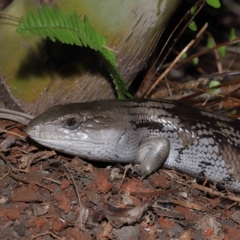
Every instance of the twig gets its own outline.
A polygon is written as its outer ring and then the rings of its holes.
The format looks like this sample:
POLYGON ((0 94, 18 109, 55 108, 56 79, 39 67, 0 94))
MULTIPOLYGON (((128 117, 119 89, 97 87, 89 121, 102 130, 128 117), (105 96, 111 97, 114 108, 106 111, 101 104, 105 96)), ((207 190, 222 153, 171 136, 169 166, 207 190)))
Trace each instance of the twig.
POLYGON ((187 208, 195 209, 196 210, 205 211, 207 210, 206 206, 201 205, 199 204, 187 202, 181 200, 169 199, 168 201, 175 204, 183 206, 187 208))
POLYGON ((48 235, 50 235, 56 238, 57 239, 61 240, 61 238, 57 236, 57 235, 50 231, 48 231, 46 232, 37 234, 31 237, 32 240, 41 236, 48 235))
POLYGON ((55 183, 59 185, 61 185, 61 182, 58 181, 47 177, 44 177, 42 178, 51 182, 55 183))
POLYGON ((152 91, 159 83, 169 72, 172 68, 181 58, 195 42, 198 37, 204 32, 208 25, 207 22, 201 29, 196 36, 196 38, 190 41, 188 45, 185 47, 175 59, 169 66, 161 75, 149 89, 145 95, 145 97, 149 96, 149 95, 152 91))
MULTIPOLYGON (((187 183, 183 183, 185 182, 178 180, 174 180, 177 182, 182 185, 189 186, 194 189, 196 189, 207 193, 221 197, 227 199, 238 202, 240 203, 240 197, 237 196, 232 193, 223 193, 208 187, 195 183, 193 183, 189 181, 187 183)), ((171 170, 161 169, 161 171, 164 175, 165 173, 169 178, 173 179, 173 178, 172 174, 169 173, 174 172, 178 175, 180 174, 175 171, 171 170)))
POLYGON ((24 137, 21 135, 11 131, 0 128, 1 133, 2 132, 9 133, 18 137, 22 139, 22 140, 26 140, 26 137, 24 137))
POLYGON ((192 55, 187 58, 180 61, 173 67, 176 68, 177 68, 185 63, 189 62, 190 61, 196 57, 198 57, 202 55, 206 54, 212 51, 213 51, 213 50, 226 45, 226 46, 229 45, 234 44, 240 42, 240 37, 238 37, 234 39, 233 40, 224 42, 212 48, 204 50, 200 52, 196 53, 192 55))
MULTIPOLYGON (((76 193, 78 199, 79 205, 79 207, 81 210, 82 206, 81 199, 79 193, 77 189, 76 183, 70 171, 66 165, 64 163, 63 165, 64 167, 67 171, 71 179, 76 193)), ((83 227, 82 225, 82 221, 80 220, 81 216, 81 211, 80 211, 79 218, 78 217, 80 224, 81 229, 83 227)))
POLYGON ((9 175, 11 175, 12 169, 11 165, 10 165, 9 161, 4 155, 1 151, 0 154, 0 158, 2 158, 2 160, 6 163, 7 167, 7 173, 6 173, 2 176, 0 177, 0 181, 1 180, 8 176, 9 175))
MULTIPOLYGON (((220 55, 218 51, 219 50, 215 48, 215 49, 213 50, 215 55, 217 68, 219 73, 222 73, 223 71, 222 63, 221 63, 220 59, 221 59, 220 55)), ((214 48, 216 45, 216 44, 215 40, 210 33, 207 32, 207 34, 211 37, 213 45, 214 45, 214 48)))
MULTIPOLYGON (((144 80, 147 79, 148 79, 147 82, 149 82, 150 83, 155 76, 158 71, 163 64, 167 57, 168 56, 175 45, 175 44, 179 39, 182 35, 183 33, 189 25, 190 23, 193 19, 199 12, 201 10, 205 3, 203 1, 202 3, 198 9, 194 14, 192 17, 185 25, 174 41, 174 42, 167 52, 164 56, 158 67, 156 69, 150 78, 150 79, 147 78, 151 73, 152 72, 154 67, 159 59, 163 52, 173 35, 176 31, 185 18, 190 14, 190 10, 185 13, 187 14, 184 15, 176 26, 171 33, 161 50, 149 71, 147 73, 144 80)), ((145 95, 149 88, 145 90, 144 91, 142 94, 140 89, 140 93, 141 95, 136 95, 139 97, 143 97, 142 95, 145 95)), ((143 86, 145 81, 144 81, 140 88, 143 86)), ((194 4, 197 5, 198 3, 194 4)))
POLYGON ((240 203, 240 197, 237 196, 232 193, 231 194, 229 193, 225 194, 227 193, 218 192, 220 191, 214 190, 212 189, 199 184, 193 183, 192 182, 191 187, 194 187, 192 188, 197 189, 213 195, 219 196, 219 197, 227 199, 238 202, 240 203))

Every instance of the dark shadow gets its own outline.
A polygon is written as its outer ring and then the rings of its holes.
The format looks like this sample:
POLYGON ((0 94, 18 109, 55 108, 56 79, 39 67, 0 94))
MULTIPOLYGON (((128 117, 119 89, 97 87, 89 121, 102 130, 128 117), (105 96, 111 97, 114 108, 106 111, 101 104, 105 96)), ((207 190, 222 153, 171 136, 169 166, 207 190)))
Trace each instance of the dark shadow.
POLYGON ((30 76, 34 76, 43 77, 49 75, 57 74, 63 78, 63 79, 75 75, 81 75, 86 72, 93 74, 100 74, 109 79, 109 74, 106 69, 103 63, 101 58, 97 52, 93 50, 88 48, 59 43, 58 41, 54 42, 47 40, 42 42, 37 46, 37 50, 27 49, 28 53, 24 60, 21 63, 17 73, 17 77, 22 80, 27 80, 30 76))
POLYGON ((0 11, 2 11, 14 1, 12 0, 0 0, 0 11))

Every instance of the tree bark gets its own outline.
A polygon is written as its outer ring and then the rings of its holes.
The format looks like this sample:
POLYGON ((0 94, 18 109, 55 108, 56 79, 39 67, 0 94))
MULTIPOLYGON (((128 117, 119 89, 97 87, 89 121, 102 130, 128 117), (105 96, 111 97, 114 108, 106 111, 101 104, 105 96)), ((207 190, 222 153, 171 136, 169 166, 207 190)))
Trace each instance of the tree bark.
MULTIPOLYGON (((91 50, 47 41, 35 36, 23 36, 16 33, 16 25, 10 25, 3 17, 0 21, 0 69, 1 73, 0 92, 2 99, 8 108, 25 111, 27 113, 35 115, 45 110, 53 105, 63 103, 84 101, 115 97, 110 78, 97 54, 91 50)), ((76 11, 82 19, 85 14, 94 28, 106 38, 108 45, 114 52, 116 56, 119 69, 129 85, 138 72, 142 69, 147 60, 151 54, 168 20, 180 2, 180 0, 110 0, 87 0, 57 0, 55 7, 61 8, 66 11, 76 11)), ((27 0, 14 0, 3 10, 10 14, 21 17, 29 10, 37 7, 37 1, 27 0)))

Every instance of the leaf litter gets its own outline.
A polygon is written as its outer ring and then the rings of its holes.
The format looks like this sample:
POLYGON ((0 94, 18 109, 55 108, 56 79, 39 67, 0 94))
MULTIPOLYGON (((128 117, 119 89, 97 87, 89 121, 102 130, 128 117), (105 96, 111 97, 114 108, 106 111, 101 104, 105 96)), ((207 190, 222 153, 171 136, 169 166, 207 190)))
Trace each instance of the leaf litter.
MULTIPOLYGON (((7 239, 105 239, 217 239, 237 239, 240 233, 240 217, 239 198, 231 193, 221 192, 213 186, 205 186, 190 177, 171 171, 163 169, 143 180, 128 171, 125 177, 123 170, 114 165, 109 165, 83 161, 77 157, 69 157, 44 148, 29 140, 13 134, 8 144, 2 144, 9 136, 9 124, 4 124, 1 119, 0 124, 6 131, 1 131, 0 144, 1 148, 0 157, 0 169, 1 173, 0 190, 0 239, 7 239), (228 194, 236 198, 229 199, 228 194)), ((18 133, 24 132, 24 126, 17 125, 18 133)))

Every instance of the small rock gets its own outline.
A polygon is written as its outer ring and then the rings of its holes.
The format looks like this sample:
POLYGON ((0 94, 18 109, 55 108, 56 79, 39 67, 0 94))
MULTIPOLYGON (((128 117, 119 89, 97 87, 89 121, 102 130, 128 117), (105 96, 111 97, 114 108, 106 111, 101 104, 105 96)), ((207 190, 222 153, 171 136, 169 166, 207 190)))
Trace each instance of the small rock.
POLYGON ((24 236, 25 234, 26 229, 25 224, 24 222, 18 222, 20 223, 16 223, 16 225, 14 227, 15 231, 17 232, 19 236, 24 236))
POLYGON ((47 213, 49 209, 49 205, 46 205, 42 206, 38 204, 33 204, 32 206, 33 212, 35 216, 39 216, 43 215, 47 213))
POLYGON ((240 224, 240 211, 237 211, 232 214, 232 218, 239 224, 240 224))
POLYGON ((138 226, 125 226, 127 227, 123 227, 119 229, 113 229, 113 231, 114 235, 118 238, 116 239, 139 239, 140 234, 140 230, 138 226))

